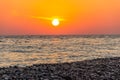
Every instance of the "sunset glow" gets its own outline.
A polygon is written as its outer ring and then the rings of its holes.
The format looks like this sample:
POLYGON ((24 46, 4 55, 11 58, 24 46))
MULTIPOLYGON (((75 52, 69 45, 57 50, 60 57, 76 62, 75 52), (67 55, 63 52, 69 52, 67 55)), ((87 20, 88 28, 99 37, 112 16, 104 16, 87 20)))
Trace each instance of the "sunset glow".
POLYGON ((54 26, 58 26, 59 24, 59 20, 57 19, 53 19, 52 22, 53 27, 54 26))
POLYGON ((120 0, 6 0, 0 0, 0 35, 44 35, 42 34, 46 35, 73 34, 120 34, 120 9, 120 0), (57 18, 59 20, 54 20, 57 18), (56 28, 52 27, 55 26, 56 26, 56 28))

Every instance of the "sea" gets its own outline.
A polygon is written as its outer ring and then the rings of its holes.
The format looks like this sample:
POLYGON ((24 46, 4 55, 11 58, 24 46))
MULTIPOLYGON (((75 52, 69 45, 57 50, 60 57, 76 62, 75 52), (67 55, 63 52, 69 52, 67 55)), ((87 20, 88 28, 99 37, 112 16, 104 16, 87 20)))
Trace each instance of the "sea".
POLYGON ((15 35, 13 36, 0 36, 0 67, 17 66, 22 66, 20 67, 29 66, 35 64, 46 64, 63 63, 67 63, 79 61, 89 60, 99 58, 119 57, 120 57, 120 35, 19 35, 15 36, 15 35))

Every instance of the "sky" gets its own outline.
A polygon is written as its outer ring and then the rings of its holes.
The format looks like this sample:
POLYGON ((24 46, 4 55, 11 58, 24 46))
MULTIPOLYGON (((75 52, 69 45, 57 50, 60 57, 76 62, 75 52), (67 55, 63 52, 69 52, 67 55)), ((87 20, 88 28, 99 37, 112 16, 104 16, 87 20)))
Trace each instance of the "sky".
POLYGON ((0 35, 48 35, 75 34, 120 34, 120 0, 0 0, 0 35), (62 21, 60 21, 60 25, 59 25, 56 27, 51 24, 52 20, 48 20, 45 18, 55 18, 53 17, 60 19, 65 19, 62 21))

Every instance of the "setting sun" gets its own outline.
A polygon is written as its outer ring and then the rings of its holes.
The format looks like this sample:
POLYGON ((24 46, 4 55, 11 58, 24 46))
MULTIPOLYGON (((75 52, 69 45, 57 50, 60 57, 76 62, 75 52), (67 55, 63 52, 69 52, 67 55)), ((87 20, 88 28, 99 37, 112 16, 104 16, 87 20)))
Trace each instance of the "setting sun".
POLYGON ((58 26, 60 22, 59 23, 59 19, 53 19, 52 22, 53 27, 54 26, 58 26))

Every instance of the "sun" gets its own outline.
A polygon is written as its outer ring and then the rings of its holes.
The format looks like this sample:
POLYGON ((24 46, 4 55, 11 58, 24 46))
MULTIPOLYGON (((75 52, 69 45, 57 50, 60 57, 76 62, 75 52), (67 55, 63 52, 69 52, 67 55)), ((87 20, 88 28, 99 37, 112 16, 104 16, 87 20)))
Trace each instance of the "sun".
POLYGON ((60 23, 59 19, 56 18, 52 20, 52 25, 54 26, 58 26, 60 23))

